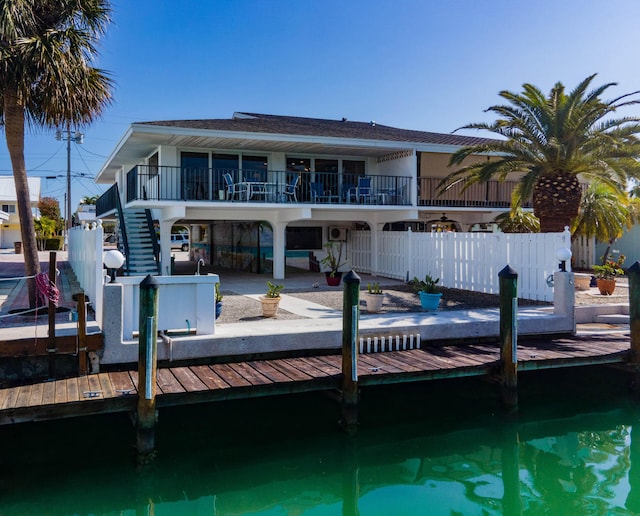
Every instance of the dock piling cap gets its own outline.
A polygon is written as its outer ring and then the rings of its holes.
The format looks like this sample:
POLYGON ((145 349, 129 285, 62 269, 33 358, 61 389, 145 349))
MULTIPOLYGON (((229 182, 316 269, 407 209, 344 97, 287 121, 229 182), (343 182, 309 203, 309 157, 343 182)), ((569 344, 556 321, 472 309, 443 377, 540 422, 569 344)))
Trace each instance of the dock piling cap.
POLYGON ((147 275, 144 280, 140 283, 140 288, 149 289, 157 289, 159 288, 159 284, 152 275, 147 275))
POLYGON ((350 270, 343 278, 343 283, 353 283, 358 282, 358 284, 361 280, 361 279, 357 273, 353 270, 350 270))
POLYGON ((518 274, 516 270, 512 268, 507 264, 497 275, 501 278, 506 278, 508 279, 517 278, 518 274))

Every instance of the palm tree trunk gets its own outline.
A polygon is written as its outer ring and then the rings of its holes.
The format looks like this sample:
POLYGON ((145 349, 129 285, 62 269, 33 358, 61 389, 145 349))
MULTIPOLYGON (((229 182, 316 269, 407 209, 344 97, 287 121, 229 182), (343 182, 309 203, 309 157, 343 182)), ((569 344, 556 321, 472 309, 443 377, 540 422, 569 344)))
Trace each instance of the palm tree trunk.
MULTIPOLYGON (((24 109, 16 90, 10 88, 4 92, 4 120, 6 141, 12 165, 15 184, 24 260, 26 276, 34 276, 40 272, 40 265, 38 255, 33 218, 30 203, 30 195, 24 156, 24 130, 25 120, 24 109)), ((29 299, 30 308, 36 308, 36 288, 34 279, 29 279, 28 283, 29 299)))
POLYGON ((540 178, 534 187, 532 202, 535 216, 540 219, 540 232, 563 232, 565 227, 570 227, 572 220, 578 215, 582 193, 580 184, 576 175, 562 171, 558 171, 554 173, 546 175, 540 178))

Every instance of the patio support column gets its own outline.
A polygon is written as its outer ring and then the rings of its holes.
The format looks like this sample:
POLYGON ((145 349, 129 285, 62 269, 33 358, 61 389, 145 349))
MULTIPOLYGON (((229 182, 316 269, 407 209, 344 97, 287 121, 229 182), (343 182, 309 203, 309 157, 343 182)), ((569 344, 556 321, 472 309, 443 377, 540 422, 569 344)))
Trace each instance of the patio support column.
POLYGON ((171 228, 173 224, 173 221, 160 221, 160 248, 161 270, 161 275, 171 275, 171 228))
POLYGON ((285 278, 285 250, 286 242, 285 233, 287 225, 286 223, 278 222, 271 222, 273 234, 273 278, 280 280, 285 278))

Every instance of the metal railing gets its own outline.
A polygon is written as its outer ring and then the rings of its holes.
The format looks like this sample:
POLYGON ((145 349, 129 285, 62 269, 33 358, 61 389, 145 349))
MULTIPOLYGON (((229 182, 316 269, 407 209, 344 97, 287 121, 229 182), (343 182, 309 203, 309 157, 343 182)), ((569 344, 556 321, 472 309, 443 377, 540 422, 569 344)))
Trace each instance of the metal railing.
MULTIPOLYGON (((468 207, 486 207, 507 208, 511 207, 511 195, 518 182, 514 181, 492 181, 474 184, 463 190, 465 183, 461 182, 441 192, 438 187, 442 177, 420 177, 418 181, 418 206, 468 207)), ((530 207, 532 203, 526 202, 523 207, 530 207)))
POLYGON ((111 212, 115 211, 117 209, 118 195, 118 185, 114 184, 103 194, 97 199, 96 206, 96 217, 100 217, 111 212))
POLYGON ((234 169, 211 169, 137 165, 127 175, 127 202, 138 200, 161 201, 190 201, 270 203, 305 203, 350 204, 355 203, 401 205, 411 205, 412 178, 405 176, 370 175, 370 185, 367 195, 360 195, 364 188, 358 189, 361 176, 335 173, 234 169), (225 180, 225 173, 231 177, 232 189, 225 180), (299 178, 294 189, 295 177, 299 178))

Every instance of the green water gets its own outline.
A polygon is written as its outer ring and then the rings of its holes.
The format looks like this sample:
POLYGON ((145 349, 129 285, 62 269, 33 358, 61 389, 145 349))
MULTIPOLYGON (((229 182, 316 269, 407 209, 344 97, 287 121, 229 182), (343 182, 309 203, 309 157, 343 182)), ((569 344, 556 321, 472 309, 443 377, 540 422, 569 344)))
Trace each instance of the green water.
POLYGON ((157 441, 159 452, 155 466, 138 471, 134 465, 134 433, 127 415, 114 415, 0 428, 0 515, 55 514, 163 515, 238 514, 309 516, 343 514, 354 515, 633 514, 640 511, 640 412, 627 394, 627 377, 616 369, 581 369, 520 375, 520 413, 517 421, 504 415, 497 400, 495 386, 477 379, 448 381, 363 390, 360 411, 361 428, 356 439, 350 440, 337 429, 338 408, 331 398, 317 394, 163 409, 160 414, 157 441))

